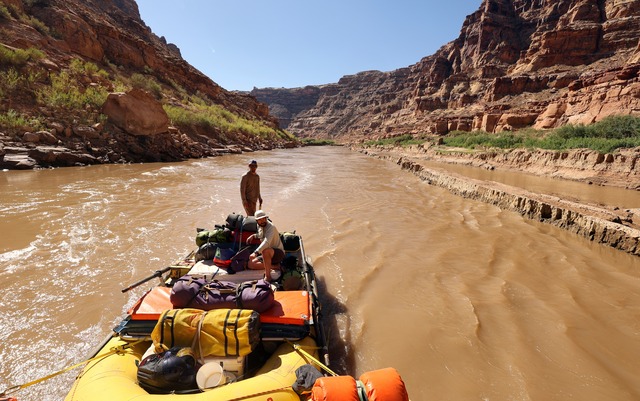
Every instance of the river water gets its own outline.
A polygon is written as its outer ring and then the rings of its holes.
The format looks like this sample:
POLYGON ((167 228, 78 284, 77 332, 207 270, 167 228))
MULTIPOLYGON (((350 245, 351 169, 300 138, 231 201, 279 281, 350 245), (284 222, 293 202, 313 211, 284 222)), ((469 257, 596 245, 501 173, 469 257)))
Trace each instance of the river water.
MULTIPOLYGON (((484 203, 456 197, 443 189, 430 186, 394 164, 340 148, 328 147, 263 152, 168 164, 123 165, 0 173, 0 388, 28 382, 81 361, 107 335, 144 288, 123 294, 120 290, 192 250, 197 227, 210 227, 223 221, 229 212, 242 212, 237 186, 250 158, 258 159, 266 210, 280 231, 295 230, 302 235, 325 292, 323 302, 329 326, 332 364, 336 370, 356 375, 383 367, 395 367, 403 376, 412 400, 640 400, 640 272, 638 258, 484 203)), ((17 392, 19 400, 63 400, 78 370, 74 370, 17 392)))

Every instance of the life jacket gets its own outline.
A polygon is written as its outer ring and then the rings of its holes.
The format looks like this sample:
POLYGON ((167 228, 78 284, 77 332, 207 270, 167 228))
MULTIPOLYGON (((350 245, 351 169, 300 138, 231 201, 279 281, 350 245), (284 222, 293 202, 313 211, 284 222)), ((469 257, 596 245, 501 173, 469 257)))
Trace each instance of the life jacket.
POLYGON ((360 376, 360 380, 356 381, 353 377, 349 376, 322 377, 316 381, 312 389, 312 401, 409 401, 408 394, 404 383, 398 372, 392 368, 387 368, 364 373, 360 376))

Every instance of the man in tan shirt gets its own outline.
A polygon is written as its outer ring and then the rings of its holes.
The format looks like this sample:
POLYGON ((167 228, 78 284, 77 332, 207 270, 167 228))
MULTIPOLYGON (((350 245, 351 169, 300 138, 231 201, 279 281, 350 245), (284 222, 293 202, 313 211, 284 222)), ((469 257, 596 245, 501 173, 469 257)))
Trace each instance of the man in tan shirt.
POLYGON ((254 270, 265 269, 265 281, 272 281, 271 270, 280 270, 279 266, 285 255, 284 248, 277 229, 268 219, 268 215, 262 210, 258 210, 255 214, 258 229, 257 233, 253 234, 247 239, 247 243, 254 243, 259 242, 260 244, 254 252, 250 256, 247 268, 254 270))
POLYGON ((260 190, 260 178, 256 171, 258 166, 256 160, 252 160, 249 165, 249 170, 242 177, 240 187, 240 192, 243 206, 247 216, 254 216, 256 209, 256 203, 259 202, 260 207, 262 207, 263 199, 262 201, 260 190))

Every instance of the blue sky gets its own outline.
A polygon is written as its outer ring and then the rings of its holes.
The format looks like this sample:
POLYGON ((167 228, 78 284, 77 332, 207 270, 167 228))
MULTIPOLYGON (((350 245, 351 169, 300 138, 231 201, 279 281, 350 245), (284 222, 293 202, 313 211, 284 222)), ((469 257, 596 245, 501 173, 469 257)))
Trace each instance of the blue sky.
POLYGON ((224 88, 230 90, 250 90, 254 87, 282 87, 289 88, 337 82, 342 76, 368 70, 389 71, 416 63, 422 58, 432 54, 443 45, 458 37, 465 17, 479 9, 482 0, 277 0, 137 0, 142 18, 155 34, 178 46, 184 59, 224 88))

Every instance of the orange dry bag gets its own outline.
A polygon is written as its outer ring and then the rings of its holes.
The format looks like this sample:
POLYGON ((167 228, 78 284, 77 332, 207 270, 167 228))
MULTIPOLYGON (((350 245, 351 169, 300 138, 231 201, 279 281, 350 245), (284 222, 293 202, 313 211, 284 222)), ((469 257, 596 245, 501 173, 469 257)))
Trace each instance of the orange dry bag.
POLYGON ((408 394, 404 383, 398 372, 393 368, 387 368, 364 373, 360 377, 360 381, 364 384, 369 401, 409 401, 408 394))
POLYGON ((324 377, 317 379, 312 389, 312 401, 360 401, 357 391, 356 380, 350 376, 335 376, 333 377, 324 377))

